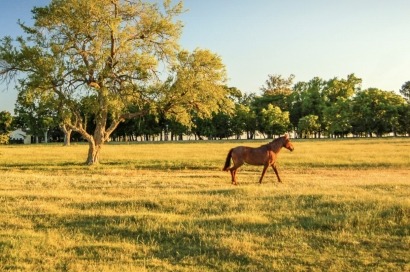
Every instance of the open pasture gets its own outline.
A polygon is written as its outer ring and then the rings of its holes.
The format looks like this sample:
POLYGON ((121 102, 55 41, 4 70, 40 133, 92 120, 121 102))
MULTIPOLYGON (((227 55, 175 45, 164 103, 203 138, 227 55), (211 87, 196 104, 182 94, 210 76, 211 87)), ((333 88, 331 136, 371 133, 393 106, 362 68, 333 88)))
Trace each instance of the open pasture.
POLYGON ((410 271, 410 138, 387 138, 382 139, 308 140, 294 140, 295 152, 282 149, 278 159, 278 167, 284 184, 277 183, 273 170, 269 169, 262 185, 257 183, 263 167, 244 165, 238 172, 239 186, 231 186, 229 173, 220 171, 229 149, 238 145, 258 146, 268 141, 221 141, 209 142, 106 144, 102 150, 100 166, 84 166, 88 145, 81 144, 64 147, 57 145, 0 146, 0 270, 19 271, 341 271, 410 271))

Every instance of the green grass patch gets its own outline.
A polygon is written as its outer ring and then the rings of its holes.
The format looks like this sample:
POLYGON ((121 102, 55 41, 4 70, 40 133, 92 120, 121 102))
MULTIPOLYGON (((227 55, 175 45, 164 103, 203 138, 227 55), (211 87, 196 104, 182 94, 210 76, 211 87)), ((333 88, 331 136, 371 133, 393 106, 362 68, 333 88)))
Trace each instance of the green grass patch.
POLYGON ((228 150, 237 145, 258 146, 265 142, 230 141, 171 143, 108 144, 104 146, 100 165, 91 167, 83 165, 87 151, 87 145, 80 144, 65 148, 57 145, 0 146, 0 270, 13 271, 286 271, 410 271, 410 201, 408 197, 410 193, 410 139, 385 139, 307 140, 294 141, 295 151, 291 153, 284 149, 277 160, 284 184, 278 184, 274 174, 270 169, 262 185, 257 184, 262 168, 244 165, 238 173, 239 186, 231 186, 229 174, 221 171, 228 150))

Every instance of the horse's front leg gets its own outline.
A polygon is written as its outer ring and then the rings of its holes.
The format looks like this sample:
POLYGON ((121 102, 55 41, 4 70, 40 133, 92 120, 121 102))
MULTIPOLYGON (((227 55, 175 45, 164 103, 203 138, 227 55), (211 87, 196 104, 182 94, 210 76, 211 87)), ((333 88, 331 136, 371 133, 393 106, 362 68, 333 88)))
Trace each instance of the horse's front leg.
POLYGON ((268 163, 265 163, 262 173, 261 177, 260 178, 259 182, 261 185, 264 176, 266 172, 269 165, 268 163))
POLYGON ((278 171, 276 165, 276 163, 275 163, 271 165, 273 166, 272 167, 278 179, 278 182, 282 183, 281 179, 280 179, 278 171))

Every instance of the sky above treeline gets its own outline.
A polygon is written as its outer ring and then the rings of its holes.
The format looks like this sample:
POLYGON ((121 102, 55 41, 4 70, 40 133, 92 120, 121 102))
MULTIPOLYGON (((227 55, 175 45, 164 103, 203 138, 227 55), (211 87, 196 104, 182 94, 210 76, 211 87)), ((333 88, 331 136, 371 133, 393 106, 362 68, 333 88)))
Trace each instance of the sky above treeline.
MULTIPOLYGON (((187 11, 178 18, 184 23, 184 30, 180 41, 183 48, 191 51, 197 48, 208 49, 220 56, 226 66, 229 80, 228 86, 237 88, 244 92, 259 92, 270 74, 277 74, 287 78, 291 73, 296 76, 294 82, 308 81, 317 76, 326 80, 336 77, 343 78, 352 73, 363 80, 362 89, 374 87, 384 90, 397 92, 406 81, 410 81, 410 0, 345 0, 341 1, 331 0, 252 0, 185 0, 184 5, 187 11)), ((48 5, 49 0, 1 0, 0 37, 8 35, 15 37, 23 33, 17 24, 18 19, 32 26, 31 7, 48 5)), ((0 111, 7 110, 13 113, 16 95, 13 85, 0 84, 0 111)))

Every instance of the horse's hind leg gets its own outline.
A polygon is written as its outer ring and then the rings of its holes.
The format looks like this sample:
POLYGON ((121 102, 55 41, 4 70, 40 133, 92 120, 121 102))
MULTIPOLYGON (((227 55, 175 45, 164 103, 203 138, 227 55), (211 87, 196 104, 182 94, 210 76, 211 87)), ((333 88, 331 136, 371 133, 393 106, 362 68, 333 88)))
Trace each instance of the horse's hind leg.
POLYGON ((237 163, 235 162, 233 167, 232 167, 229 169, 231 173, 232 179, 232 183, 233 185, 237 185, 238 184, 237 181, 236 173, 237 173, 239 167, 243 165, 243 162, 239 163, 237 163))
POLYGON ((236 168, 235 170, 231 169, 230 170, 232 180, 232 184, 235 185, 236 185, 236 168))

